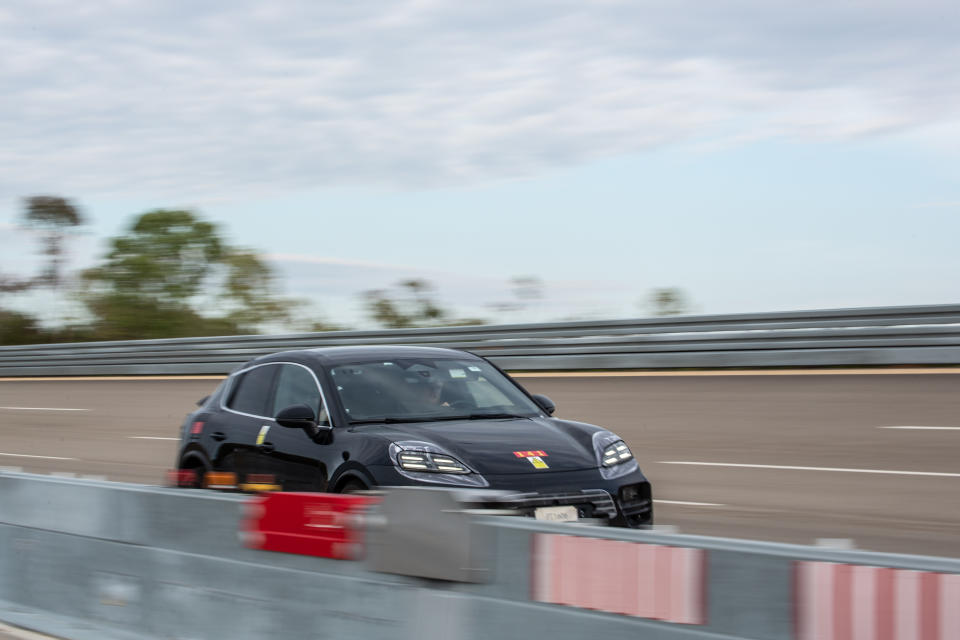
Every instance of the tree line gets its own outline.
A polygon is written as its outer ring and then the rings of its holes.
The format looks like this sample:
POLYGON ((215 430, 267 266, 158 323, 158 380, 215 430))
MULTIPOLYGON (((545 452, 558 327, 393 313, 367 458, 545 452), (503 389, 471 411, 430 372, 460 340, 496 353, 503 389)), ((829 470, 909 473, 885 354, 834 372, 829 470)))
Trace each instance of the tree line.
POLYGON ((48 289, 55 295, 69 296, 81 304, 88 318, 53 328, 43 328, 33 316, 0 306, 0 344, 199 336, 256 332, 257 326, 267 320, 282 321, 289 318, 290 306, 272 293, 274 273, 253 251, 228 245, 214 225, 185 210, 152 210, 137 217, 124 234, 111 239, 100 263, 73 276, 69 290, 64 292, 66 240, 72 230, 86 222, 76 206, 64 198, 45 196, 25 198, 22 220, 25 227, 39 230, 45 262, 37 275, 22 278, 0 273, 0 292, 8 295, 48 289))
MULTIPOLYGON (((296 320, 306 301, 277 295, 276 273, 252 250, 228 244, 217 226, 186 210, 156 209, 135 217, 126 232, 109 240, 107 251, 96 265, 71 275, 64 273, 70 236, 88 220, 72 201, 54 195, 24 198, 20 224, 34 232, 43 259, 37 273, 29 277, 0 273, 0 345, 252 334, 267 329, 318 331, 346 328, 324 323, 298 324, 296 320), (77 302, 85 317, 47 328, 29 313, 8 308, 3 299, 32 292, 43 292, 77 302)), ((432 285, 424 279, 408 279, 390 288, 367 291, 361 295, 368 318, 384 328, 484 324, 484 318, 460 318, 437 302, 432 285)), ((513 300, 487 305, 497 313, 523 311, 543 298, 543 281, 528 275, 511 280, 513 300)), ((654 314, 682 313, 687 305, 678 289, 659 289, 650 294, 654 314)))

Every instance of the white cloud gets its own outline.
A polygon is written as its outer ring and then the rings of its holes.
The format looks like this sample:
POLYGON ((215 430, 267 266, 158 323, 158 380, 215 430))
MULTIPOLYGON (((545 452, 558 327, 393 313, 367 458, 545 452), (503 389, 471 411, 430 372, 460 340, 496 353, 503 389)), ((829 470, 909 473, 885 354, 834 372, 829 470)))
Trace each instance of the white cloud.
POLYGON ((314 265, 321 265, 355 267, 384 270, 408 269, 412 269, 415 267, 400 265, 394 265, 365 261, 320 256, 291 254, 263 254, 262 258, 271 262, 314 265))
POLYGON ((807 3, 731 2, 459 2, 431 0, 264 4, 250 0, 210 7, 187 2, 40 3, 25 0, 7 5, 0 16, 1 85, 0 122, 0 192, 126 193, 218 197, 226 193, 270 192, 324 184, 381 184, 404 187, 449 185, 536 174, 548 169, 679 141, 735 142, 765 138, 839 139, 937 127, 956 132, 960 91, 954 61, 960 57, 960 10, 954 2, 807 3))

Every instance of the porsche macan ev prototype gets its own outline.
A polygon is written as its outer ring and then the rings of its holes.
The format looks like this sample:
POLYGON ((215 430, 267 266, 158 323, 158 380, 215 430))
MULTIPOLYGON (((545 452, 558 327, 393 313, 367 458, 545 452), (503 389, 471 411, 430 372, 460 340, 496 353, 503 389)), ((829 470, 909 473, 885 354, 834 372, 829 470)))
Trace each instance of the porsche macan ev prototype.
POLYGON ((289 351, 257 358, 229 376, 183 423, 177 469, 195 471, 198 484, 207 471, 231 471, 241 478, 266 473, 285 490, 346 492, 378 487, 410 485, 486 488, 508 497, 494 506, 545 519, 564 520, 584 519, 631 527, 653 524, 651 488, 624 440, 601 427, 551 417, 555 406, 546 396, 532 395, 492 363, 469 353, 436 347, 339 347, 289 351))

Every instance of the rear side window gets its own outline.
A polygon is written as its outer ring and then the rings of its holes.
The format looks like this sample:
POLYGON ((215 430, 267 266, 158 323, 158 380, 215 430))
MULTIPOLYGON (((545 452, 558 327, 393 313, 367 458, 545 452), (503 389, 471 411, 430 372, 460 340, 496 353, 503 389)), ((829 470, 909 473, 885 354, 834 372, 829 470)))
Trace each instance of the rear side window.
POLYGON ((309 370, 301 366, 286 364, 281 366, 273 408, 271 416, 275 416, 280 410, 295 404, 304 404, 312 408, 320 424, 329 424, 327 416, 322 404, 322 397, 316 380, 309 370))
POLYGON ((236 411, 261 416, 266 416, 270 415, 268 403, 271 395, 273 380, 279 367, 267 365, 254 368, 238 375, 233 387, 227 407, 236 411))

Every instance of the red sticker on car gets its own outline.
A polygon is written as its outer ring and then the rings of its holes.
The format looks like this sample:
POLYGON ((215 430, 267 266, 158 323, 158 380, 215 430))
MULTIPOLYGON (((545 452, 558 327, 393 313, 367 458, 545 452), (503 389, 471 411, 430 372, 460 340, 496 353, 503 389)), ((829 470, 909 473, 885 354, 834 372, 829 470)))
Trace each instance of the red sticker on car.
POLYGON ((545 457, 548 455, 545 451, 539 450, 532 451, 513 451, 514 455, 519 458, 545 457))

